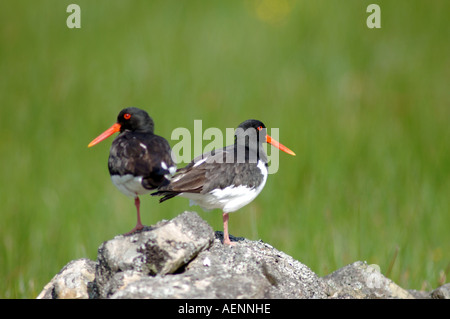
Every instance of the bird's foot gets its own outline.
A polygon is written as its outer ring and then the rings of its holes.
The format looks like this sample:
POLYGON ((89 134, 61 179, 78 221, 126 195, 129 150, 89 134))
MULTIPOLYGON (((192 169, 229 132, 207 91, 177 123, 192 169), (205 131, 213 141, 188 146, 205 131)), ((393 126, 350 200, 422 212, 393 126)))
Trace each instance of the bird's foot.
POLYGON ((231 242, 229 238, 225 239, 223 241, 224 246, 225 245, 230 246, 232 247, 237 245, 237 243, 235 242, 231 242))
POLYGON ((123 235, 125 236, 133 234, 140 231, 144 228, 144 225, 140 224, 137 224, 132 230, 124 234, 123 235))

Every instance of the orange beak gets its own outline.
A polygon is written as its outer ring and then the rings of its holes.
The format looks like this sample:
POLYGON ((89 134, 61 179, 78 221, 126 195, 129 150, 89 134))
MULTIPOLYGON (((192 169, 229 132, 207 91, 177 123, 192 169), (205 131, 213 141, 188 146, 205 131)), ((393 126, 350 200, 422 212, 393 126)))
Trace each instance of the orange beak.
POLYGON ((91 147, 95 145, 104 140, 113 134, 119 132, 121 127, 122 126, 118 123, 115 123, 108 129, 97 137, 92 141, 89 143, 88 147, 91 147))
POLYGON ((272 138, 271 136, 267 135, 266 136, 266 142, 283 151, 291 155, 295 156, 296 154, 291 150, 277 141, 272 138))

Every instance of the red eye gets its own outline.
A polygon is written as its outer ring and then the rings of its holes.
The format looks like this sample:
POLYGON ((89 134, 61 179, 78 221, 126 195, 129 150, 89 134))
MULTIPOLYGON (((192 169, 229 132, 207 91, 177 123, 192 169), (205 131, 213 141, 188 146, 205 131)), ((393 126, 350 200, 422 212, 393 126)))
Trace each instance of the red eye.
POLYGON ((125 117, 123 118, 127 120, 131 118, 131 115, 129 113, 126 113, 126 115, 125 113, 123 117, 125 117))
POLYGON ((262 125, 261 127, 260 125, 257 129, 260 131, 263 129, 262 125))

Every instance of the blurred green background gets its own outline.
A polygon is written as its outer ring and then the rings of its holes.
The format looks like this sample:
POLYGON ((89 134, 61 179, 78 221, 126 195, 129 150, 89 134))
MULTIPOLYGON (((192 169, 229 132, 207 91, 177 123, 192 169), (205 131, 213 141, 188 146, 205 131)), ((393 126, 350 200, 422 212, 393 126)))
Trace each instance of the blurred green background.
MULTIPOLYGON (((259 118, 270 128, 280 128, 280 141, 298 154, 295 158, 280 152, 280 170, 269 177, 266 187, 256 200, 230 217, 230 234, 267 242, 297 259, 322 276, 357 260, 379 265, 383 273, 405 288, 431 290, 448 281, 450 262, 450 143, 450 29, 448 17, 450 2, 445 0, 421 1, 408 0, 386 1, 337 0, 315 1, 268 0, 226 1, 86 1, 0 1, 0 298, 35 298, 47 282, 70 260, 85 257, 95 260, 98 246, 104 241, 130 230, 136 222, 134 202, 121 194, 111 182, 106 166, 112 138, 88 150, 87 143, 112 124, 123 107, 136 106, 147 110, 156 122, 156 133, 167 138, 172 146, 177 142, 170 140, 172 130, 180 126, 192 130, 195 118, 203 120, 203 127, 234 127, 247 118, 259 118), (76 2, 81 8, 81 29, 66 28, 67 6, 76 2), (381 29, 368 29, 366 8, 372 2, 381 6, 381 29)), ((186 199, 178 198, 159 204, 156 199, 145 195, 141 200, 144 224, 151 225, 162 219, 171 219, 187 209, 194 209, 217 230, 223 230, 220 211, 204 212, 198 207, 189 207, 186 199)))

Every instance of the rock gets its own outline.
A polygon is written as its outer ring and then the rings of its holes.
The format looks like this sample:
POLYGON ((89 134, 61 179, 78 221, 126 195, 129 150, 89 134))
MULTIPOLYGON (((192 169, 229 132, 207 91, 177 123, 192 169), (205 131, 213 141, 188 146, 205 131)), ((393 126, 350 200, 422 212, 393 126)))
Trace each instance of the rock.
POLYGON ((377 266, 358 261, 321 278, 305 265, 288 255, 261 241, 252 241, 244 238, 230 236, 230 240, 238 242, 236 246, 230 247, 222 244, 223 232, 213 232, 212 228, 194 212, 185 212, 169 221, 162 221, 137 233, 127 236, 119 235, 99 246, 96 262, 86 259, 81 259, 70 262, 46 285, 38 297, 43 299, 68 298, 170 298, 197 299, 304 298, 356 298, 360 299, 377 298, 449 298, 450 284, 443 285, 431 292, 406 291, 381 274, 377 266))
POLYGON ((414 296, 406 290, 400 287, 392 281, 381 274, 378 266, 374 265, 367 265, 367 263, 360 261, 346 266, 324 277, 323 278, 328 286, 328 294, 330 298, 347 299, 362 299, 387 298, 414 299, 414 296))
POLYGON ((431 291, 429 291, 407 290, 417 299, 450 299, 450 283, 447 283, 437 288, 430 292, 431 291))
POLYGON ((129 284, 123 289, 114 294, 110 298, 206 298, 210 299, 269 298, 325 298, 325 284, 308 267, 295 260, 291 257, 260 241, 252 241, 242 238, 231 237, 232 241, 238 240, 238 244, 234 247, 224 246, 221 241, 223 234, 217 231, 214 243, 208 250, 202 251, 192 262, 187 265, 182 273, 172 276, 165 276, 147 277, 129 284))
POLYGON ((89 299, 88 288, 89 283, 93 282, 95 277, 95 269, 96 263, 88 259, 84 258, 82 259, 74 260, 69 263, 56 275, 53 278, 44 288, 37 298, 38 299, 89 299))
POLYGON ((450 282, 439 287, 431 292, 431 298, 436 299, 450 299, 450 282))
POLYGON ((410 289, 408 289, 408 292, 416 299, 431 299, 430 292, 428 291, 422 291, 410 289))
POLYGON ((211 227, 194 212, 186 212, 169 221, 162 221, 154 226, 145 228, 144 231, 127 236, 121 235, 103 243, 98 250, 98 261, 96 271, 95 288, 93 292, 93 296, 97 295, 102 298, 108 297, 116 291, 121 289, 130 282, 138 279, 143 276, 173 273, 186 264, 202 250, 208 248, 214 240, 214 233, 211 227))

